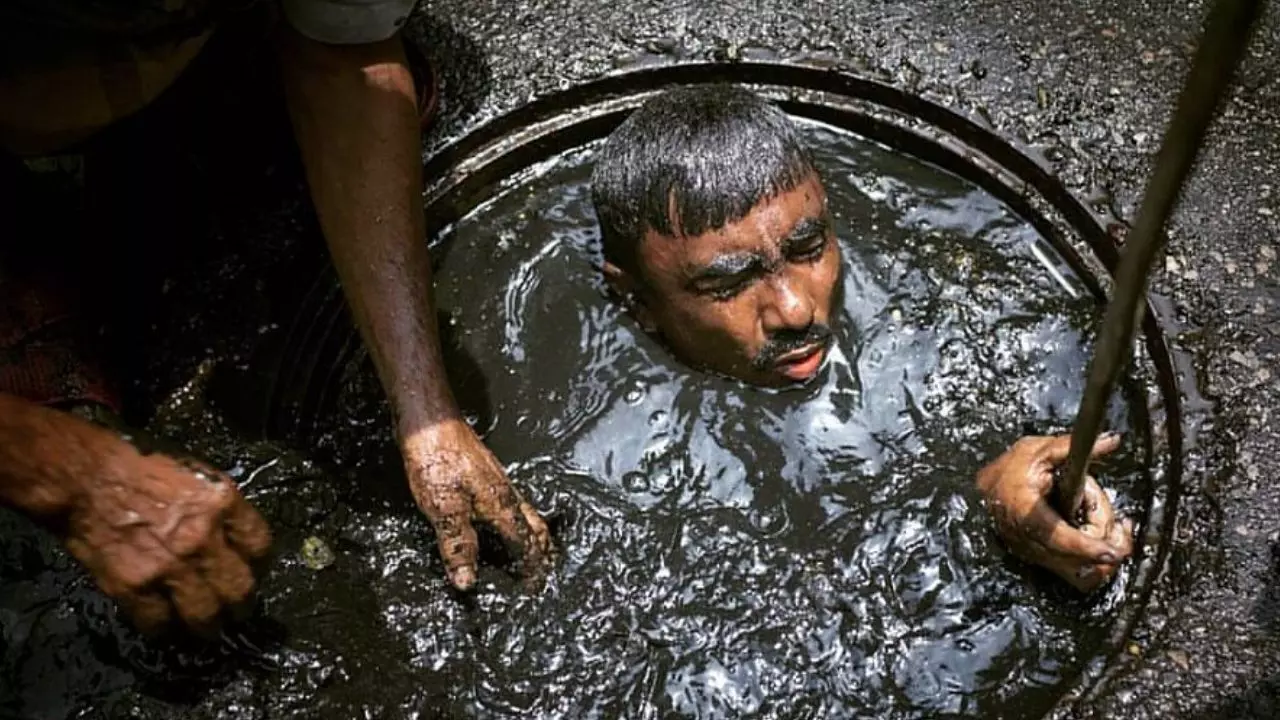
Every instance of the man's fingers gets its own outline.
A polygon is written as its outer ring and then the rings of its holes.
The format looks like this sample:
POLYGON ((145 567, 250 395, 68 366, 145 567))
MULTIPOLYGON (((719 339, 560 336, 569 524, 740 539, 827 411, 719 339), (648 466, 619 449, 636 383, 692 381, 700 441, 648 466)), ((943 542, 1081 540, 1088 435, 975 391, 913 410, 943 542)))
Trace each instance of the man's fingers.
POLYGON ((476 578, 476 566, 478 551, 477 537, 470 521, 472 514, 472 500, 457 475, 450 473, 449 482, 432 484, 429 491, 418 496, 419 503, 434 528, 440 553, 451 583, 457 590, 467 591, 473 586, 476 578))
POLYGON ((252 572, 245 560, 234 550, 228 544, 221 533, 216 533, 210 539, 205 549, 195 560, 201 575, 223 603, 232 607, 246 604, 252 595, 255 584, 252 572))
POLYGON ((1133 525, 1131 520, 1117 521, 1114 508, 1107 493, 1091 478, 1087 478, 1086 489, 1086 497, 1089 504, 1089 511, 1086 523, 1081 529, 1085 534, 1105 540, 1113 549, 1118 561, 1122 561, 1132 554, 1133 546, 1132 537, 1133 525))
POLYGON ((223 515, 223 526, 231 546, 247 558, 256 559, 265 556, 270 548, 272 540, 269 526, 253 506, 236 491, 235 495, 223 515))
MULTIPOLYGON (((1068 433, 1049 438, 1042 450, 1044 458, 1054 465, 1058 465, 1066 461, 1069 456, 1071 437, 1068 433)), ((1090 452, 1090 459, 1096 460, 1114 451, 1119 447, 1121 439, 1120 433, 1111 432, 1100 435, 1096 440, 1090 452)))
POLYGON ((208 500, 203 499, 190 503, 174 503, 165 511, 169 514, 149 529, 168 553, 181 558, 192 557, 204 550, 210 537, 221 530, 221 511, 208 507, 208 500))
POLYGON ((1088 534, 1095 537, 1106 538, 1110 536, 1115 520, 1114 510, 1109 497, 1093 477, 1085 477, 1084 499, 1086 512, 1084 525, 1082 529, 1088 534))
POLYGON ((168 589, 174 608, 185 624, 197 634, 207 637, 215 636, 222 604, 217 594, 192 566, 183 565, 165 578, 164 583, 168 589))
POLYGON ((540 549, 544 556, 550 556, 553 551, 550 531, 545 521, 530 504, 522 499, 520 503, 520 508, 530 529, 533 543, 540 549))
POLYGON ((431 518, 436 534, 440 553, 445 565, 450 582, 457 589, 463 591, 469 590, 475 584, 478 545, 476 534, 465 514, 456 514, 438 518, 431 518))
POLYGON ((1115 563, 1119 559, 1117 549, 1100 539, 1088 535, 1073 527, 1062 518, 1045 500, 1040 499, 1025 522, 1034 538, 1043 544, 1050 553, 1090 562, 1101 563, 1115 563))
POLYGON ((476 493, 477 510, 479 515, 490 523, 503 539, 512 556, 520 558, 525 565, 532 567, 540 562, 541 550, 534 541, 533 535, 521 506, 521 499, 512 486, 503 479, 492 483, 476 493))
POLYGON ((1090 460, 1097 460, 1115 451, 1121 445, 1122 435, 1118 432, 1109 432, 1101 435, 1097 438, 1090 452, 1090 460))
POLYGON ((1133 522, 1127 519, 1119 523, 1114 524, 1111 532, 1107 538, 1108 542, 1122 553, 1122 557, 1127 557, 1132 554, 1133 544, 1133 522))
POLYGON ((1040 452, 1044 458, 1054 465, 1060 464, 1066 460, 1069 454, 1070 444, 1070 435, 1059 435, 1047 439, 1040 452))
POLYGON ((526 589, 531 592, 537 592, 544 582, 552 560, 553 548, 550 537, 550 533, 545 522, 530 504, 521 499, 520 510, 530 528, 530 552, 526 554, 522 570, 526 589))

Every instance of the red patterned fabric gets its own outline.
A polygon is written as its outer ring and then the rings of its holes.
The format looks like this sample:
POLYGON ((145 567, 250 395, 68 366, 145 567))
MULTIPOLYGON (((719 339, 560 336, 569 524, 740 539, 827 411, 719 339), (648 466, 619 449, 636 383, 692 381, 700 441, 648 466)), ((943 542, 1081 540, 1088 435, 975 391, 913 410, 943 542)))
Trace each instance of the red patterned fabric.
POLYGON ((69 294, 56 291, 52 285, 22 280, 0 278, 0 392, 17 396, 45 405, 62 405, 81 402, 97 402, 119 413, 119 399, 114 388, 94 360, 92 344, 76 321, 73 302, 69 294))

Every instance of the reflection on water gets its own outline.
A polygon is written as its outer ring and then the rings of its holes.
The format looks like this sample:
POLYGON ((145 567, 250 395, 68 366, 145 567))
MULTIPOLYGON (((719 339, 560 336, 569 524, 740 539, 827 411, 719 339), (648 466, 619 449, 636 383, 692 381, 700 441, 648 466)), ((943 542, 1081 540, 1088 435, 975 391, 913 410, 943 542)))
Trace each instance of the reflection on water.
MULTIPOLYGON (((320 477, 301 465, 271 467, 248 491, 276 525, 283 554, 264 587, 265 613, 281 630, 262 619, 215 651, 159 651, 135 644, 102 607, 58 624, 36 623, 43 649, 6 656, 0 679, 55 677, 88 625, 105 626, 88 667, 110 686, 79 698, 116 697, 121 708, 166 708, 169 700, 223 709, 230 703, 258 717, 392 715, 603 717, 1033 717, 1043 711, 1098 646, 1126 576, 1099 601, 1085 604, 1005 556, 971 487, 974 472, 1023 433, 1063 430, 1078 403, 1094 306, 1047 245, 992 197, 955 178, 852 136, 811 126, 844 250, 843 313, 827 370, 810 387, 782 392, 755 389, 683 369, 605 298, 596 270, 596 236, 588 189, 590 150, 574 152, 470 214, 442 247, 438 294, 461 402, 532 500, 554 519, 562 558, 545 591, 525 596, 500 568, 485 568, 476 597, 463 601, 446 590, 425 521, 413 510, 389 448, 378 390, 366 365, 352 363, 342 380, 341 413, 325 442, 355 470, 340 477, 320 477), (208 686, 194 697, 153 701, 154 681, 171 673, 176 657, 208 686), (340 558, 318 576, 296 559, 297 545, 310 533, 328 537, 340 558), (51 668, 21 669, 34 658, 51 668)), ((1136 512, 1147 483, 1134 437, 1103 474, 1122 511, 1136 512)), ((30 624, 30 608, 6 588, 9 578, 30 578, 45 561, 8 556, 0 567, 6 587, 0 622, 7 638, 30 624)), ((1111 408, 1111 426, 1141 434, 1119 401, 1111 408)), ((36 707, 30 691, 11 692, 14 707, 36 707)), ((59 559, 55 582, 75 583, 59 559)))

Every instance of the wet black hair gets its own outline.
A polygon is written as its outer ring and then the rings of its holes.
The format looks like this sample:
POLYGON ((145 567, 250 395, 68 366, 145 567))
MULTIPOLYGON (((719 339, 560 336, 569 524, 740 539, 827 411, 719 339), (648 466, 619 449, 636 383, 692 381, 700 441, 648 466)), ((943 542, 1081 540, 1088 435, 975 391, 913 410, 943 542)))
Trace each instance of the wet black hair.
POLYGON ((597 157, 592 178, 592 197, 601 229, 603 258, 624 269, 634 272, 637 249, 644 234, 650 230, 666 236, 702 234, 741 219, 760 202, 794 188, 817 172, 811 156, 794 123, 781 110, 753 92, 731 85, 677 87, 647 100, 610 135, 597 157))

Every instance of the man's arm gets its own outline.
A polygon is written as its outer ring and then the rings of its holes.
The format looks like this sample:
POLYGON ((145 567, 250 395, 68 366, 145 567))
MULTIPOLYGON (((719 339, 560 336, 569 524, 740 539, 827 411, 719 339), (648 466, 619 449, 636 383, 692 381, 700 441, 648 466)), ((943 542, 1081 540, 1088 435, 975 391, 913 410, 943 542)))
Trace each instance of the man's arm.
POLYGON ((398 440, 413 493, 435 528, 441 552, 454 586, 467 589, 475 582, 476 538, 470 521, 475 516, 490 522, 533 570, 542 565, 550 548, 546 525, 512 488, 500 464, 463 420, 450 391, 443 364, 432 301, 431 267, 424 234, 419 123, 414 85, 399 37, 356 44, 321 43, 290 28, 282 36, 281 60, 288 101, 311 192, 334 263, 356 323, 369 350, 392 407, 398 440))

